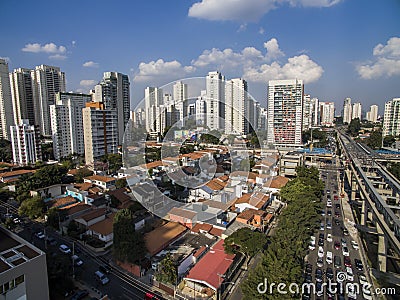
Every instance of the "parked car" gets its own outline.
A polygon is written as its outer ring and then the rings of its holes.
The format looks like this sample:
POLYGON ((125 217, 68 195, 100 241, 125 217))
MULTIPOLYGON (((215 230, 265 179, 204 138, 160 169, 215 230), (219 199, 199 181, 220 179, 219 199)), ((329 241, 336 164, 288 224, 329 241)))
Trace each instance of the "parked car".
POLYGON ((335 241, 334 244, 334 248, 337 250, 341 249, 340 248, 340 242, 339 241, 335 241))
POLYGON ((357 242, 353 240, 352 239, 351 244, 353 248, 353 249, 358 250, 359 250, 359 247, 357 242))
POLYGON ((318 257, 323 258, 324 256, 324 251, 323 247, 320 246, 318 250, 318 257))
POLYGON ((97 280, 103 285, 107 284, 109 281, 109 279, 106 275, 99 271, 96 271, 95 274, 96 281, 97 280))
POLYGON ((326 256, 326 261, 328 264, 332 264, 333 260, 333 255, 331 251, 327 251, 326 256))
POLYGON ((348 246, 344 246, 342 249, 342 252, 343 256, 349 256, 349 251, 347 247, 348 246))
POLYGON ((344 265, 347 267, 351 267, 352 266, 351 261, 349 256, 345 256, 344 259, 344 265))
POLYGON ((353 281, 354 279, 353 272, 351 267, 346 267, 346 273, 348 282, 349 281, 353 281))
POLYGON ((35 235, 36 237, 40 239, 44 239, 45 238, 45 234, 42 232, 37 232, 35 235))
POLYGON ((327 236, 327 242, 332 242, 332 234, 329 233, 327 236))
POLYGON ((318 268, 317 270, 316 268, 315 277, 317 282, 322 282, 323 278, 323 274, 322 269, 318 268))
POLYGON ((334 278, 334 274, 332 268, 330 267, 328 267, 326 271, 326 276, 327 278, 332 280, 334 278))
POLYGON ((341 267, 341 258, 338 256, 334 256, 334 265, 336 269, 337 267, 337 269, 341 267))
POLYGON ((357 270, 363 272, 364 268, 363 270, 363 265, 361 261, 362 260, 357 259, 353 260, 355 261, 355 266, 357 270))
POLYGON ((76 266, 82 266, 83 264, 82 258, 81 260, 77 255, 74 255, 71 257, 73 261, 76 266))
POLYGON ((324 263, 322 258, 320 257, 318 257, 317 262, 317 267, 323 267, 324 263))

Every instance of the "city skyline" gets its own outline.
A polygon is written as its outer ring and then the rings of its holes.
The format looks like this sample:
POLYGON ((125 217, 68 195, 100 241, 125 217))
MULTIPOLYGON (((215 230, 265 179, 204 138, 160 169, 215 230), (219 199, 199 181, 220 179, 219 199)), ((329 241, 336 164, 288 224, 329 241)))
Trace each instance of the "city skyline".
POLYGON ((66 74, 67 91, 87 92, 100 82, 104 71, 116 71, 129 75, 131 83, 131 109, 143 98, 145 86, 161 86, 186 77, 205 76, 209 71, 218 70, 230 78, 241 77, 247 81, 249 93, 266 108, 268 80, 297 78, 304 81, 306 93, 323 101, 334 102, 337 109, 342 106, 343 101, 347 96, 367 107, 376 103, 380 108, 381 116, 384 103, 399 95, 400 89, 397 84, 400 74, 400 39, 398 14, 400 5, 397 1, 386 1, 382 3, 359 1, 264 1, 260 0, 244 1, 226 1, 223 7, 213 0, 203 0, 173 5, 169 2, 133 3, 126 2, 124 8, 103 6, 93 2, 80 3, 76 9, 70 9, 70 4, 56 4, 46 1, 32 4, 27 2, 23 5, 24 10, 18 9, 10 3, 3 3, 2 7, 8 11, 4 21, 14 26, 0 29, 3 39, 0 56, 8 59, 10 72, 18 68, 31 68, 43 64, 58 66, 66 74), (27 27, 12 21, 18 18, 26 19, 37 12, 47 12, 47 18, 35 18, 35 26, 27 27), (73 17, 74 22, 64 22, 51 11, 62 10, 66 20, 73 17), (116 25, 104 28, 103 20, 116 25), (46 26, 46 22, 52 22, 58 26, 46 26))

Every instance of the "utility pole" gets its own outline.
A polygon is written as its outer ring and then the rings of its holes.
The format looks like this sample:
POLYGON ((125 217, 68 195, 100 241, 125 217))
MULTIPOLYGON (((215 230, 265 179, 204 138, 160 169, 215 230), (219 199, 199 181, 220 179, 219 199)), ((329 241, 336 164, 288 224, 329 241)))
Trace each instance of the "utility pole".
POLYGON ((74 248, 75 243, 73 240, 72 249, 72 255, 73 253, 72 257, 72 261, 73 275, 73 279, 75 279, 75 259, 74 255, 76 254, 74 254, 75 246, 74 248))

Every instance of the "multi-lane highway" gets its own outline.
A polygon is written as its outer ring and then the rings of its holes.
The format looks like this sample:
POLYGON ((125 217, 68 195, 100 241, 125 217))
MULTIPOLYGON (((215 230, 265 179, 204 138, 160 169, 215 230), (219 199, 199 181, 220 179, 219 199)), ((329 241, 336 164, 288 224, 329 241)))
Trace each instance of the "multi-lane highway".
POLYGON ((315 240, 315 250, 312 245, 306 258, 308 262, 304 271, 305 275, 305 282, 315 283, 316 288, 316 292, 309 295, 303 293, 303 299, 372 299, 367 295, 368 291, 363 293, 362 283, 366 280, 364 273, 364 267, 361 262, 358 244, 352 239, 343 221, 343 198, 339 196, 338 175, 338 170, 328 168, 321 170, 321 178, 325 183, 324 195, 322 201, 322 209, 320 213, 320 225, 311 239, 315 240), (346 283, 356 283, 354 290, 346 283), (329 289, 329 282, 339 284, 341 285, 334 285, 329 289), (348 288, 346 291, 346 284, 348 288))

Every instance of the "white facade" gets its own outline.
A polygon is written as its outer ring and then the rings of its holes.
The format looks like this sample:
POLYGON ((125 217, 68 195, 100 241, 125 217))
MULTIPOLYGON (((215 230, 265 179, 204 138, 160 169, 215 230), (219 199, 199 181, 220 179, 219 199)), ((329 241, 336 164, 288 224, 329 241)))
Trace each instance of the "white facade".
POLYGON ((102 103, 96 103, 97 105, 91 105, 91 103, 87 103, 85 108, 83 108, 83 128, 84 134, 85 156, 86 164, 93 164, 95 160, 100 158, 106 154, 118 153, 118 118, 116 110, 105 110, 102 103))
POLYGON ((378 106, 376 105, 371 105, 370 107, 370 111, 368 112, 367 113, 366 119, 370 122, 374 122, 373 123, 377 122, 378 114, 378 106))
POLYGON ((351 98, 347 98, 344 100, 343 111, 343 123, 346 124, 346 123, 349 124, 351 122, 352 118, 352 109, 351 98))
POLYGON ((30 69, 18 68, 13 71, 10 75, 11 92, 12 96, 14 119, 14 124, 20 124, 23 119, 28 119, 30 124, 35 125, 34 103, 33 94, 33 84, 30 69))
POLYGON ((21 165, 33 164, 42 159, 41 152, 40 139, 40 133, 37 127, 33 125, 29 125, 29 120, 21 120, 20 125, 10 126, 11 134, 11 139, 13 154, 13 159, 14 163, 21 165))
POLYGON ((358 118, 361 122, 362 116, 362 108, 361 103, 357 102, 359 103, 354 103, 352 109, 352 120, 358 118))
POLYGON ((320 108, 321 122, 321 126, 325 126, 330 127, 334 126, 334 115, 335 111, 334 102, 320 102, 320 108))
POLYGON ((303 98, 303 129, 301 130, 305 131, 309 130, 312 126, 312 109, 311 96, 307 94, 305 94, 303 98))
POLYGON ((236 78, 225 82, 225 134, 239 134, 243 135, 248 133, 249 129, 248 101, 247 88, 247 83, 244 79, 236 78))
POLYGON ((207 113, 206 124, 210 130, 216 130, 223 129, 224 125, 225 111, 224 103, 225 97, 224 93, 225 91, 225 78, 218 70, 213 72, 209 72, 206 78, 206 91, 207 107, 206 109, 207 113))
POLYGON ((84 154, 84 141, 83 122, 82 109, 85 108, 86 103, 91 101, 91 95, 86 94, 68 93, 62 92, 56 94, 56 104, 50 106, 51 124, 52 132, 53 148, 55 159, 59 160, 73 153, 76 154, 84 154))
POLYGON ((55 104, 56 96, 56 92, 64 92, 66 88, 65 85, 65 76, 64 72, 61 72, 59 67, 42 65, 36 66, 35 70, 31 70, 31 74, 33 82, 33 94, 35 114, 35 123, 40 126, 41 135, 49 136, 51 135, 50 112, 50 107, 48 106, 55 104))
POLYGON ((395 98, 385 103, 384 117, 383 124, 383 136, 386 136, 391 135, 396 136, 400 134, 400 98, 395 98))
POLYGON ((199 97, 198 96, 195 104, 196 112, 196 124, 199 125, 206 125, 207 121, 207 109, 206 90, 202 90, 199 97))
POLYGON ((155 87, 146 87, 145 90, 145 99, 146 127, 146 131, 149 132, 157 132, 156 128, 157 128, 156 122, 160 122, 160 117, 157 113, 157 109, 155 109, 163 104, 163 93, 162 89, 155 87))
POLYGON ((187 117, 188 105, 188 85, 179 81, 173 85, 173 100, 175 103, 175 107, 178 111, 179 113, 179 117, 178 121, 182 121, 182 127, 185 123, 185 118, 187 117))
POLYGON ((269 81, 268 92, 268 143, 276 145, 291 145, 300 146, 302 143, 302 119, 303 115, 302 111, 303 107, 303 103, 304 85, 302 80, 294 79, 290 80, 273 80, 269 81))
POLYGON ((317 98, 312 98, 311 101, 311 125, 312 127, 321 125, 320 124, 320 116, 319 103, 319 99, 317 98))
POLYGON ((12 98, 10 84, 9 72, 8 63, 4 59, 0 58, 0 138, 10 139, 10 126, 15 124, 14 121, 13 111, 12 98))

